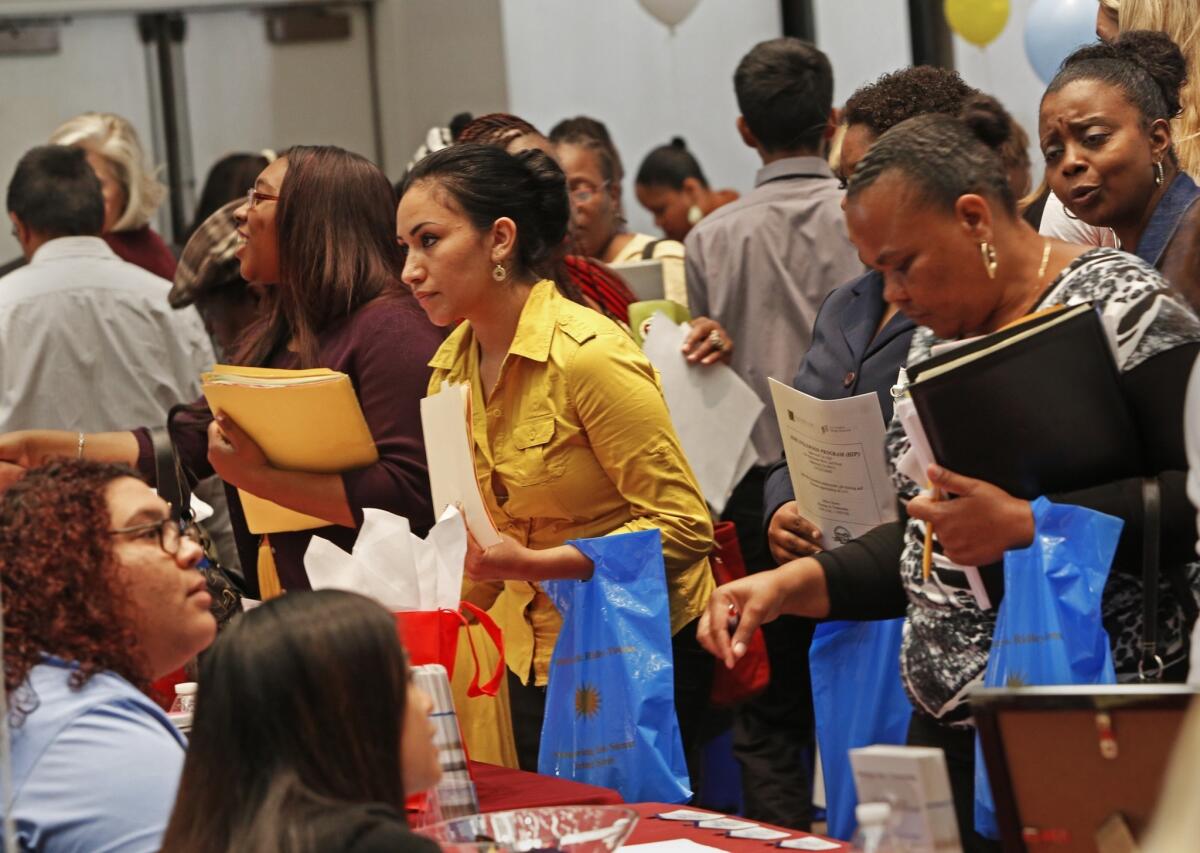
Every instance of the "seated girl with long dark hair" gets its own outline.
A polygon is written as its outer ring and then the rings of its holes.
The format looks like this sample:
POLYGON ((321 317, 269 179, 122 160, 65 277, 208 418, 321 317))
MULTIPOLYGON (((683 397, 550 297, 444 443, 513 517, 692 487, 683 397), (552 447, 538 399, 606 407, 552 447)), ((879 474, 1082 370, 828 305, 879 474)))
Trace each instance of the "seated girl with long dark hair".
POLYGON ((354 593, 326 590, 284 595, 248 612, 231 624, 202 662, 194 723, 177 801, 162 847, 178 853, 302 853, 328 851, 423 853, 438 850, 436 845, 409 832, 403 816, 405 794, 424 790, 437 783, 441 772, 433 740, 430 698, 413 684, 392 616, 382 606, 354 593))

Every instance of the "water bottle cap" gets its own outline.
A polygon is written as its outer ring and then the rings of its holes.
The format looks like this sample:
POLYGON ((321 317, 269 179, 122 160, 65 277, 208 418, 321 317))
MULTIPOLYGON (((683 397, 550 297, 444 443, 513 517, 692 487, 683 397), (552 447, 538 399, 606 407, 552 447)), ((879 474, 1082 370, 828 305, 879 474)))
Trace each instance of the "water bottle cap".
POLYGON ((198 685, 196 682, 183 682, 175 685, 175 692, 177 696, 184 695, 193 695, 197 693, 198 685))
POLYGON ((857 821, 861 825, 875 825, 887 822, 891 815, 891 806, 885 802, 876 802, 874 803, 861 803, 857 805, 855 812, 857 821))

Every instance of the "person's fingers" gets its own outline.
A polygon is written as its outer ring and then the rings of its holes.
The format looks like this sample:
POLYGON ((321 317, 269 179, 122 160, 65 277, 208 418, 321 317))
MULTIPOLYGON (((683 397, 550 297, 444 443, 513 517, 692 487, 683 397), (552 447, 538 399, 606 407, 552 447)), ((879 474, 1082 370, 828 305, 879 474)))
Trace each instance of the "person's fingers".
POLYGON ((928 469, 928 473, 931 483, 945 493, 961 496, 971 494, 981 485, 983 481, 967 477, 956 473, 937 465, 931 465, 928 469))
POLYGON ((942 502, 933 500, 932 496, 920 495, 907 502, 907 513, 909 517, 929 523, 935 523, 941 518, 943 511, 942 502))
POLYGON ((730 641, 729 622, 738 612, 736 601, 727 588, 717 588, 713 594, 705 614, 708 619, 706 634, 708 650, 728 667, 732 667, 734 661, 730 641))
POLYGON ((21 466, 5 462, 0 462, 0 492, 7 490, 10 486, 21 479, 26 474, 26 469, 21 466))
POLYGON ((704 323, 692 322, 691 329, 682 346, 682 352, 690 354, 694 348, 707 338, 710 330, 704 323))
POLYGON ((820 543, 821 533, 817 527, 798 513, 793 511, 780 514, 781 522, 785 529, 813 543, 820 543))
POLYGON ((819 553, 822 549, 819 544, 804 537, 798 536, 787 530, 782 530, 779 534, 780 542, 785 549, 796 557, 804 557, 819 553))

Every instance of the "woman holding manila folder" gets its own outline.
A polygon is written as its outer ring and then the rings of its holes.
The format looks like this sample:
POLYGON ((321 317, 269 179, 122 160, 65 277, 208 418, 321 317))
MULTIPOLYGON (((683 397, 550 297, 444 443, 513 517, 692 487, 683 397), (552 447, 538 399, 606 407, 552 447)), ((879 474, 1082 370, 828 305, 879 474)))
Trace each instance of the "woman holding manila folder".
MULTIPOLYGON (((1135 424, 1146 473, 1157 475, 1162 497, 1161 573, 1178 572, 1195 588, 1194 520, 1185 492, 1186 459, 1182 433, 1182 406, 1189 373, 1200 346, 1200 323, 1146 262, 1111 249, 1075 246, 1039 236, 1021 219, 995 150, 1008 132, 1008 117, 994 100, 981 96, 968 104, 961 118, 930 114, 909 119, 883 134, 862 158, 849 182, 846 210, 850 233, 863 258, 885 277, 884 297, 919 325, 909 352, 908 368, 930 356, 933 345, 991 333, 1044 308, 1090 301, 1116 322, 1120 341, 1116 356, 1121 391, 1135 424)), ((919 493, 923 486, 896 469, 910 443, 898 419, 893 419, 886 444, 889 467, 906 511, 900 519, 846 544, 718 588, 699 627, 700 642, 730 667, 742 655, 752 630, 782 614, 841 619, 908 618, 901 651, 901 676, 915 709, 908 742, 945 749, 965 849, 990 849, 972 830, 974 739, 967 691, 982 684, 997 612, 979 605, 961 571, 924 571, 927 525, 932 526, 945 559, 991 572, 1007 550, 1028 547, 1035 532, 1031 504, 991 484, 933 465, 927 472, 931 485, 955 499, 938 501, 919 493)), ((1125 523, 1104 601, 1104 621, 1112 642, 1118 676, 1136 674, 1141 621, 1142 477, 1136 477, 1046 497, 1119 516, 1125 523)), ((1161 597, 1158 632, 1168 679, 1187 672, 1182 607, 1167 587, 1161 597)))
POLYGON ((465 567, 476 602, 488 607, 504 633, 514 728, 521 767, 536 770, 550 659, 562 620, 538 582, 555 579, 588 579, 593 563, 567 541, 656 528, 661 531, 674 649, 676 702, 685 748, 698 723, 711 684, 712 665, 695 640, 695 626, 713 588, 708 559, 712 546, 711 518, 675 434, 653 368, 622 329, 603 315, 563 298, 549 278, 568 227, 570 212, 564 172, 542 151, 529 150, 513 155, 494 147, 464 143, 425 157, 408 174, 399 203, 396 232, 405 252, 404 280, 436 326, 459 324, 433 358, 432 394, 446 381, 470 388, 475 478, 502 541, 484 550, 472 539, 465 567))
MULTIPOLYGON (((280 588, 309 588, 302 557, 314 533, 350 550, 365 507, 377 507, 408 518, 418 533, 433 523, 418 405, 430 376, 427 363, 443 337, 422 314, 410 292, 399 284, 403 261, 392 232, 395 193, 383 173, 366 159, 335 147, 293 147, 263 170, 235 215, 243 245, 238 251, 243 279, 266 286, 260 316, 241 338, 236 364, 285 369, 321 367, 347 373, 378 454, 377 462, 340 473, 315 473, 272 466, 260 446, 226 415, 214 417, 205 400, 171 413, 170 434, 184 470, 193 481, 217 473, 225 483, 242 566, 259 566, 258 583, 249 571, 250 592, 265 598, 280 588), (238 490, 329 523, 326 527, 270 533, 269 544, 249 531, 238 490)), ((23 470, 56 457, 75 457, 132 464, 153 481, 156 461, 148 428, 127 431, 89 435, 48 430, 23 431, 0 436, 0 481, 19 477, 23 470)), ((312 426, 296 421, 278 427, 302 432, 312 426)))

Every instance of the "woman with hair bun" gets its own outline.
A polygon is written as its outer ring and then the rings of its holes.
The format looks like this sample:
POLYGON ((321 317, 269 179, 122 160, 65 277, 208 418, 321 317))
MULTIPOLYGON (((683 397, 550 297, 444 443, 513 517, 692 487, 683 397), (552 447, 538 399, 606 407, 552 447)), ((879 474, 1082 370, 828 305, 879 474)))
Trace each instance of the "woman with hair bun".
MULTIPOLYGON (((1008 138, 1010 119, 993 99, 982 97, 970 101, 960 118, 923 114, 884 132, 860 161, 849 181, 846 210, 850 236, 863 258, 885 278, 884 298, 920 325, 909 348, 908 364, 925 360, 938 343, 988 334, 1048 306, 1093 303, 1116 321, 1123 334, 1116 356, 1126 403, 1139 429, 1144 476, 1158 478, 1162 494, 1161 571, 1157 633, 1165 680, 1183 680, 1187 668, 1186 621, 1197 587, 1194 516, 1186 494, 1187 461, 1181 427, 1187 378, 1200 347, 1200 321, 1167 287, 1161 275, 1140 258, 1106 248, 1087 249, 1040 236, 1022 220, 996 150, 1008 138), (1168 577, 1187 587, 1188 597, 1178 597, 1168 577)), ((751 631, 781 614, 838 619, 908 618, 900 655, 901 676, 914 707, 908 743, 944 749, 965 851, 998 848, 973 832, 974 737, 969 693, 983 682, 995 628, 996 608, 982 610, 960 571, 936 568, 927 576, 923 570, 926 524, 933 524, 942 554, 960 566, 979 566, 986 584, 994 584, 1005 551, 1030 546, 1035 530, 1031 504, 993 485, 932 465, 926 473, 933 485, 956 499, 938 502, 919 494, 921 486, 897 469, 911 442, 894 416, 887 435, 887 460, 905 510, 903 517, 846 544, 721 587, 714 594, 700 627, 701 642, 731 666, 742 652, 751 631), (742 614, 731 632, 729 612, 742 614)), ((1123 518, 1124 524, 1101 607, 1119 679, 1135 679, 1142 661, 1142 475, 1046 496, 1055 502, 1083 506, 1123 518)))
POLYGON ((105 208, 105 217, 102 236, 119 257, 168 280, 172 280, 176 267, 175 257, 161 237, 148 223, 166 197, 167 189, 157 178, 154 170, 148 163, 138 135, 129 120, 112 113, 88 112, 70 119, 52 133, 49 143, 82 147, 102 186, 105 208))
POLYGON ((635 179, 635 193, 640 204, 654 216, 656 224, 668 239, 682 242, 693 226, 718 207, 738 199, 740 194, 730 189, 714 190, 710 188, 698 162, 681 137, 674 137, 669 144, 657 147, 648 154, 640 166, 635 179))
POLYGON ((536 770, 550 659, 562 620, 538 582, 553 579, 587 579, 593 563, 567 541, 654 528, 661 530, 675 655, 676 703, 686 748, 695 737, 713 672, 696 640, 695 627, 713 586, 707 558, 713 544, 711 518, 672 426, 655 371, 626 333, 610 320, 561 296, 550 277, 570 220, 565 175, 549 156, 531 149, 514 156, 494 147, 463 143, 428 156, 416 165, 405 182, 397 216, 397 237, 405 251, 404 280, 436 326, 448 326, 462 320, 432 360, 431 392, 444 381, 469 384, 472 403, 476 475, 485 501, 504 541, 483 551, 472 539, 466 567, 474 599, 488 606, 504 632, 514 727, 521 767, 536 770))

